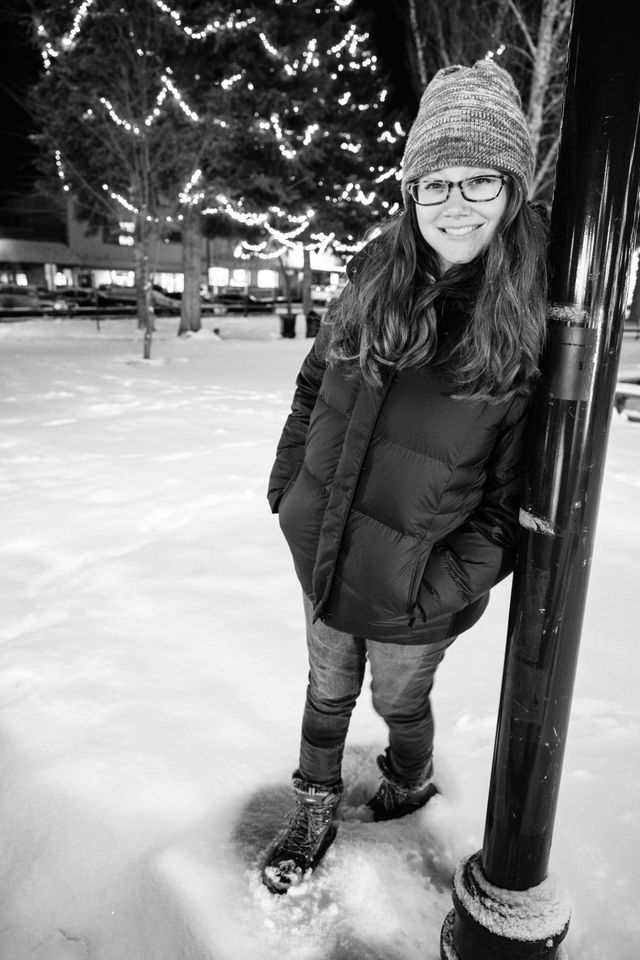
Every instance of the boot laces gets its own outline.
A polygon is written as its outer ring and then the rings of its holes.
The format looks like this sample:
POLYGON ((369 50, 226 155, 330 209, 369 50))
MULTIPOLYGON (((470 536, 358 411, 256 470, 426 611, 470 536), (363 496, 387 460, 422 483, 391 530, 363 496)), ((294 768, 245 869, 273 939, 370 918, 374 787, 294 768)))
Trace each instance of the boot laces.
POLYGON ((293 852, 307 856, 317 843, 326 829, 331 823, 334 817, 334 810, 332 804, 313 804, 301 802, 293 812, 287 832, 287 848, 293 852))
POLYGON ((409 797, 409 790, 404 789, 386 779, 382 779, 378 787, 375 799, 377 803, 386 810, 393 810, 400 804, 405 802, 409 797))

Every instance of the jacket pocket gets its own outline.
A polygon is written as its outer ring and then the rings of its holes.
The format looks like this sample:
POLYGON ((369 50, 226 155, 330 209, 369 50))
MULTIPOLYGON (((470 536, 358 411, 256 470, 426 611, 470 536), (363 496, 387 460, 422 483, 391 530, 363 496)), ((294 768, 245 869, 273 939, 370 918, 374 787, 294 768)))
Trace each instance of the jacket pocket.
POLYGON ((275 503, 273 511, 278 514, 285 497, 293 486, 300 472, 301 467, 298 467, 286 483, 275 503))
POLYGON ((426 539, 422 539, 419 543, 416 549, 416 555, 409 586, 407 605, 407 612, 411 614, 415 613, 417 602, 419 592, 426 566, 430 556, 432 548, 432 543, 426 539))

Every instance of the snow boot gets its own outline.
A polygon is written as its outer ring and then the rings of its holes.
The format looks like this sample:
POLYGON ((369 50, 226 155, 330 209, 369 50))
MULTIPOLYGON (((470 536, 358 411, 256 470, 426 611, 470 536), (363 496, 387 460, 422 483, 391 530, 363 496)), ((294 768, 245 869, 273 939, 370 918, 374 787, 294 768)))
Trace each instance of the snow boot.
POLYGON ((432 764, 430 763, 425 776, 416 784, 409 784, 399 781, 392 773, 389 766, 388 750, 383 754, 377 757, 377 762, 382 778, 377 791, 367 804, 373 812, 375 821, 380 821, 400 818, 419 809, 427 803, 438 791, 431 778, 432 772, 432 764))
POLYGON ((342 794, 342 782, 332 786, 312 783, 294 773, 293 784, 296 805, 286 829, 276 840, 268 855, 262 873, 262 881, 272 893, 282 894, 302 882, 308 872, 315 868, 334 839, 337 831, 335 818, 342 794))

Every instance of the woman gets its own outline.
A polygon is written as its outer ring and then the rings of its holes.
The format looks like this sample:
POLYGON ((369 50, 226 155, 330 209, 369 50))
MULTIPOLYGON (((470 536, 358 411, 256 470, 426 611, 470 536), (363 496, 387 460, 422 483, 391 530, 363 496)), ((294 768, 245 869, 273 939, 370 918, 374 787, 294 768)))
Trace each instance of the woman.
POLYGON ((545 324, 545 227, 541 214, 526 203, 534 160, 519 96, 509 74, 489 60, 470 67, 453 66, 439 71, 426 89, 406 143, 402 177, 404 208, 349 264, 349 283, 332 309, 299 373, 292 411, 284 428, 270 482, 269 498, 289 545, 304 594, 310 669, 298 768, 292 777, 296 807, 291 820, 268 853, 262 879, 272 892, 284 893, 317 864, 336 834, 335 818, 342 791, 341 762, 350 716, 361 688, 366 659, 371 667, 373 705, 389 727, 389 745, 378 761, 382 781, 369 803, 375 820, 398 818, 423 806, 437 790, 432 777, 433 724, 429 697, 436 669, 454 638, 476 622, 487 605, 489 589, 513 570, 525 420, 531 386, 536 377, 545 324))

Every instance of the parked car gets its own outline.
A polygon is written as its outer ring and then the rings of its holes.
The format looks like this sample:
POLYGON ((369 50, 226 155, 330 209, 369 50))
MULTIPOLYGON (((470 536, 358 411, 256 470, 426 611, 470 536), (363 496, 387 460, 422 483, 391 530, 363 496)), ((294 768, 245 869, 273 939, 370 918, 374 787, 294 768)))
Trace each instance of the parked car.
POLYGON ((44 316, 51 317, 68 315, 70 311, 68 304, 49 293, 43 294, 35 286, 21 286, 14 284, 2 284, 0 288, 0 315, 6 317, 13 317, 44 316))
POLYGON ((346 280, 342 280, 337 284, 328 283, 324 284, 312 284, 311 291, 312 302, 321 305, 328 306, 331 301, 339 296, 345 284, 346 280))
POLYGON ((274 306, 274 302, 272 298, 264 299, 249 295, 239 291, 231 291, 216 294, 211 301, 214 308, 214 312, 235 313, 241 313, 245 315, 249 313, 262 312, 273 312, 274 306))
POLYGON ((97 303, 97 294, 95 290, 91 288, 79 287, 61 287, 56 290, 56 298, 68 304, 71 312, 80 312, 85 309, 95 310, 97 303))
MULTIPOLYGON (((97 289, 98 306, 109 308, 122 308, 132 312, 137 308, 137 293, 135 287, 127 287, 112 285, 102 285, 97 289)), ((181 309, 178 301, 161 292, 155 288, 151 289, 151 300, 154 310, 158 314, 175 314, 181 309)))
POLYGON ((175 302, 176 301, 180 302, 182 298, 182 293, 173 291, 173 292, 167 290, 158 284, 152 284, 152 291, 158 294, 175 302))

